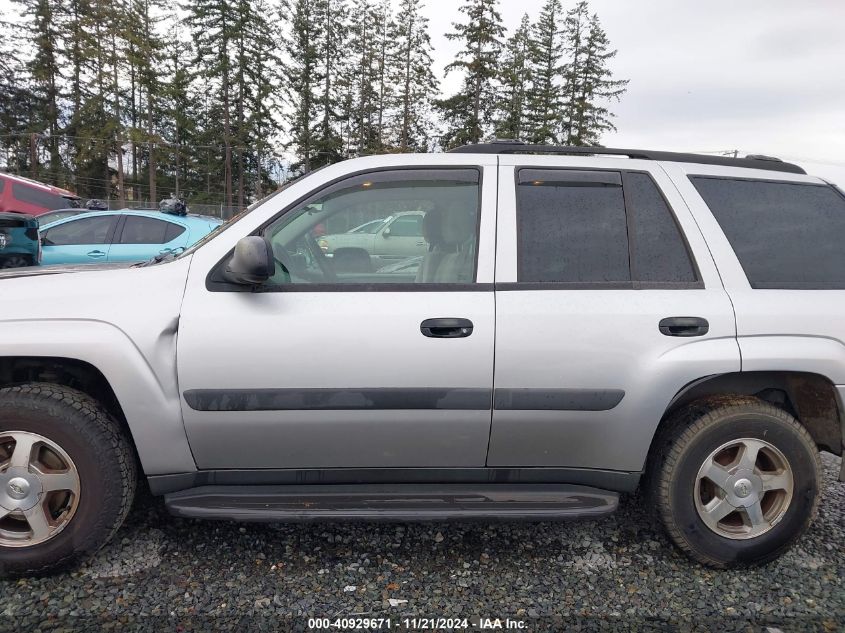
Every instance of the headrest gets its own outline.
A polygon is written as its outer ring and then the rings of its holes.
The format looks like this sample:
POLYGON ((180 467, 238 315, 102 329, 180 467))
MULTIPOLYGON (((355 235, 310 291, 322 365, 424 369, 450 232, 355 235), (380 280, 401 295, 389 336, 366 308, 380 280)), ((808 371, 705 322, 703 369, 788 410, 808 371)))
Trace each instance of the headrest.
POLYGON ((453 208, 451 209, 435 208, 424 215, 422 227, 423 235, 426 241, 431 245, 449 246, 450 247, 459 245, 465 242, 473 235, 475 228, 475 216, 462 209, 453 208))
POLYGON ((423 236, 426 242, 431 245, 435 245, 442 242, 442 220, 443 212, 441 208, 436 208, 425 213, 422 223, 422 230, 423 236))
POLYGON ((444 243, 450 246, 459 245, 467 241, 474 234, 474 216, 463 209, 452 209, 444 214, 441 226, 441 232, 444 243))

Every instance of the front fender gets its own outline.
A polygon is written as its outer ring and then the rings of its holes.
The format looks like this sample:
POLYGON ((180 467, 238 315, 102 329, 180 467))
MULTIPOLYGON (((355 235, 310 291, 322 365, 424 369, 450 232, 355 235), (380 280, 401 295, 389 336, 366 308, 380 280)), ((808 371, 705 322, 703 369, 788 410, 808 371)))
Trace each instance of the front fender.
POLYGON ((117 326, 103 321, 83 319, 46 319, 42 320, 12 320, 0 322, 0 338, 3 356, 11 356, 67 358, 85 362, 97 368, 110 384, 124 413, 146 475, 192 471, 196 469, 184 429, 174 365, 176 320, 147 342, 148 356, 144 355, 130 337, 117 326))

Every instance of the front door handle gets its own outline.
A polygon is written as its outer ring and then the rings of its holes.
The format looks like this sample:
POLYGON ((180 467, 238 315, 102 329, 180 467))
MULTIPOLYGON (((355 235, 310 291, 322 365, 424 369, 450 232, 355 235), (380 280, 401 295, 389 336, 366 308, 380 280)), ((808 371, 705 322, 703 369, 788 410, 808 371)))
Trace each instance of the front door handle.
POLYGON ((709 324, 706 319, 698 317, 669 317, 662 319, 659 323, 659 329, 661 333, 667 336, 686 337, 691 337, 702 336, 708 333, 709 329, 709 324))
POLYGON ((473 331, 473 324, 471 320, 460 318, 431 318, 423 321, 420 326, 420 330, 424 336, 434 338, 462 338, 470 336, 473 331))
POLYGON ((88 256, 92 258, 100 258, 105 256, 106 254, 105 252, 98 250, 94 250, 92 251, 87 253, 87 257, 88 256))

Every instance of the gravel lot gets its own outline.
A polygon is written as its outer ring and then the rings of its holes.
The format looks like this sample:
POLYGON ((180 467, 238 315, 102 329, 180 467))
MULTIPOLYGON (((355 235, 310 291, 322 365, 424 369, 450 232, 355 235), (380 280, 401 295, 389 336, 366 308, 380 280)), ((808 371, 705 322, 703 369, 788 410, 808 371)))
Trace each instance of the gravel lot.
POLYGON ((425 617, 512 617, 523 621, 527 630, 565 630, 845 631, 845 484, 836 483, 840 459, 823 454, 826 477, 821 513, 810 532, 783 558, 762 569, 717 572, 692 563, 673 548, 633 497, 624 499, 618 513, 601 521, 564 523, 360 524, 267 525, 188 521, 169 517, 158 500, 144 494, 116 539, 85 567, 69 574, 43 579, 0 582, 0 631, 114 630, 199 631, 306 630, 308 616, 425 617))

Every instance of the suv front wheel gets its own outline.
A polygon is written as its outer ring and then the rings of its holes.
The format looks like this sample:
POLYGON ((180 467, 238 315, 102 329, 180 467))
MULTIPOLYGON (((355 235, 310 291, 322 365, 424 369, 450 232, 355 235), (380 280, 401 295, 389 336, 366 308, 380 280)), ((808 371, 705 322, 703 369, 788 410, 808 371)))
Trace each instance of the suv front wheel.
POLYGON ((652 452, 648 488, 669 536, 682 550, 701 563, 720 568, 741 564, 762 564, 779 556, 803 534, 815 515, 818 506, 821 465, 815 444, 806 429, 789 413, 757 398, 745 396, 723 396, 696 402, 673 414, 665 423, 652 452))
POLYGON ((136 466, 133 451, 120 427, 102 406, 86 394, 60 385, 33 383, 0 389, 0 577, 53 572, 85 559, 102 547, 122 524, 131 506, 136 485, 136 466))

